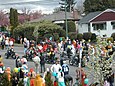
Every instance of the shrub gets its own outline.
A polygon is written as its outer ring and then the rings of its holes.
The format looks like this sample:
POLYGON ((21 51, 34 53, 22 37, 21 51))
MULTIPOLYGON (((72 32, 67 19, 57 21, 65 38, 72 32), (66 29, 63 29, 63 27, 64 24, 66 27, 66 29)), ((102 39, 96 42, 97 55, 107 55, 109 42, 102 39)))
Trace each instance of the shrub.
POLYGON ((51 34, 46 34, 45 33, 44 38, 49 38, 54 36, 51 34))
POLYGON ((92 33, 88 32, 84 33, 83 34, 83 39, 87 41, 91 39, 92 33))
MULTIPOLYGON (((68 28, 68 32, 76 32, 76 26, 74 22, 72 21, 68 21, 67 24, 68 28)), ((66 27, 64 22, 64 28, 66 31, 66 27)))
POLYGON ((77 34, 77 38, 80 42, 83 38, 83 35, 80 33, 77 34))
POLYGON ((115 42, 115 33, 112 33, 111 37, 112 37, 115 42))
POLYGON ((94 33, 92 33, 91 40, 93 42, 97 41, 96 40, 96 34, 94 33))
POLYGON ((59 34, 57 33, 53 33, 53 37, 54 41, 57 41, 59 38, 59 34))
POLYGON ((112 42, 113 42, 113 38, 111 37, 109 38, 107 38, 107 42, 111 41, 112 42))
POLYGON ((59 35, 59 37, 66 37, 66 33, 65 30, 61 29, 62 30, 58 30, 57 32, 59 35))
POLYGON ((72 40, 77 38, 77 33, 75 32, 71 32, 68 34, 70 39, 72 39, 72 40))
POLYGON ((14 35, 16 39, 19 35, 20 36, 25 37, 30 40, 34 40, 36 38, 32 35, 35 27, 31 25, 23 25, 21 26, 22 25, 18 26, 18 27, 14 29, 14 35))
POLYGON ((68 32, 76 32, 76 27, 74 22, 72 21, 68 21, 67 25, 68 23, 68 32))

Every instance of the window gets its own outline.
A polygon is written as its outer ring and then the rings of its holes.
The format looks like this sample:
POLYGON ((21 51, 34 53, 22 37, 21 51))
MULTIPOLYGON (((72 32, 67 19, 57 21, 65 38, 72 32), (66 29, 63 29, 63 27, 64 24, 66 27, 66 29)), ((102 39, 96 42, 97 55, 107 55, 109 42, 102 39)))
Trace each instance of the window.
POLYGON ((112 28, 115 29, 115 22, 111 22, 112 28))
POLYGON ((100 30, 98 29, 102 30, 106 30, 106 23, 94 23, 96 24, 92 24, 93 28, 93 30, 100 30))

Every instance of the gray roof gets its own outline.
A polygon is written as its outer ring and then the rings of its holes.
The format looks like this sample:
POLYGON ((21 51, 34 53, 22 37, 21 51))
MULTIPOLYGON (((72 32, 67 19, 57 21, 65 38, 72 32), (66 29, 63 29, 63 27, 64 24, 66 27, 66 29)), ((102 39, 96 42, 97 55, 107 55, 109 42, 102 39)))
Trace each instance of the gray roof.
MULTIPOLYGON (((98 11, 96 12, 92 12, 88 14, 79 21, 78 23, 82 24, 85 23, 89 23, 90 20, 98 15, 102 12, 104 11, 98 11)), ((115 11, 115 9, 110 9, 114 11, 115 11)))
POLYGON ((90 20, 102 12, 100 11, 98 12, 94 12, 90 13, 81 19, 78 23, 89 23, 89 19, 90 20))
MULTIPOLYGON (((63 11, 59 11, 61 12, 50 14, 51 15, 46 15, 38 19, 36 19, 29 22, 37 22, 43 20, 58 21, 61 20, 65 20, 65 12, 63 11)), ((67 19, 72 19, 73 20, 74 19, 72 13, 68 12, 67 13, 67 19)))

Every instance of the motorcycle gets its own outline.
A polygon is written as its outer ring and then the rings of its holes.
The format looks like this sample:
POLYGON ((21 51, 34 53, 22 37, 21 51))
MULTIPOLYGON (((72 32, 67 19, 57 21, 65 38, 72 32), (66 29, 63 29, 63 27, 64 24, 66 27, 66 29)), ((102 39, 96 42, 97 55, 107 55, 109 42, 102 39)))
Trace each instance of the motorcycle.
POLYGON ((70 65, 79 66, 79 55, 75 54, 77 55, 73 55, 70 60, 70 65))
POLYGON ((35 55, 39 56, 39 52, 38 54, 37 50, 34 49, 34 50, 27 49, 26 54, 23 56, 29 61, 33 60, 31 59, 34 58, 34 54, 37 54, 35 55))
POLYGON ((16 54, 13 48, 8 48, 7 52, 5 54, 5 58, 7 59, 11 58, 15 59, 16 58, 16 54))

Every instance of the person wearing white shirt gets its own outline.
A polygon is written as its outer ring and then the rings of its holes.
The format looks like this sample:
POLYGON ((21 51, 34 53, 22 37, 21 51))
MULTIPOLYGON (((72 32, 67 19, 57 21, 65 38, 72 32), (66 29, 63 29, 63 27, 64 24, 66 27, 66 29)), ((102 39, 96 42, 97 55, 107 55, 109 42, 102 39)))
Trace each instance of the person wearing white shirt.
POLYGON ((12 45, 14 44, 12 40, 10 40, 9 43, 10 46, 14 46, 12 45))
POLYGON ((36 74, 40 72, 38 70, 39 68, 40 62, 40 58, 35 54, 34 53, 34 58, 32 58, 32 59, 35 64, 36 74))
POLYGON ((59 65, 59 61, 56 61, 55 64, 54 63, 51 67, 51 72, 53 72, 58 73, 60 68, 62 71, 62 68, 60 64, 59 65))
POLYGON ((9 46, 9 38, 7 36, 5 42, 6 50, 9 46))

